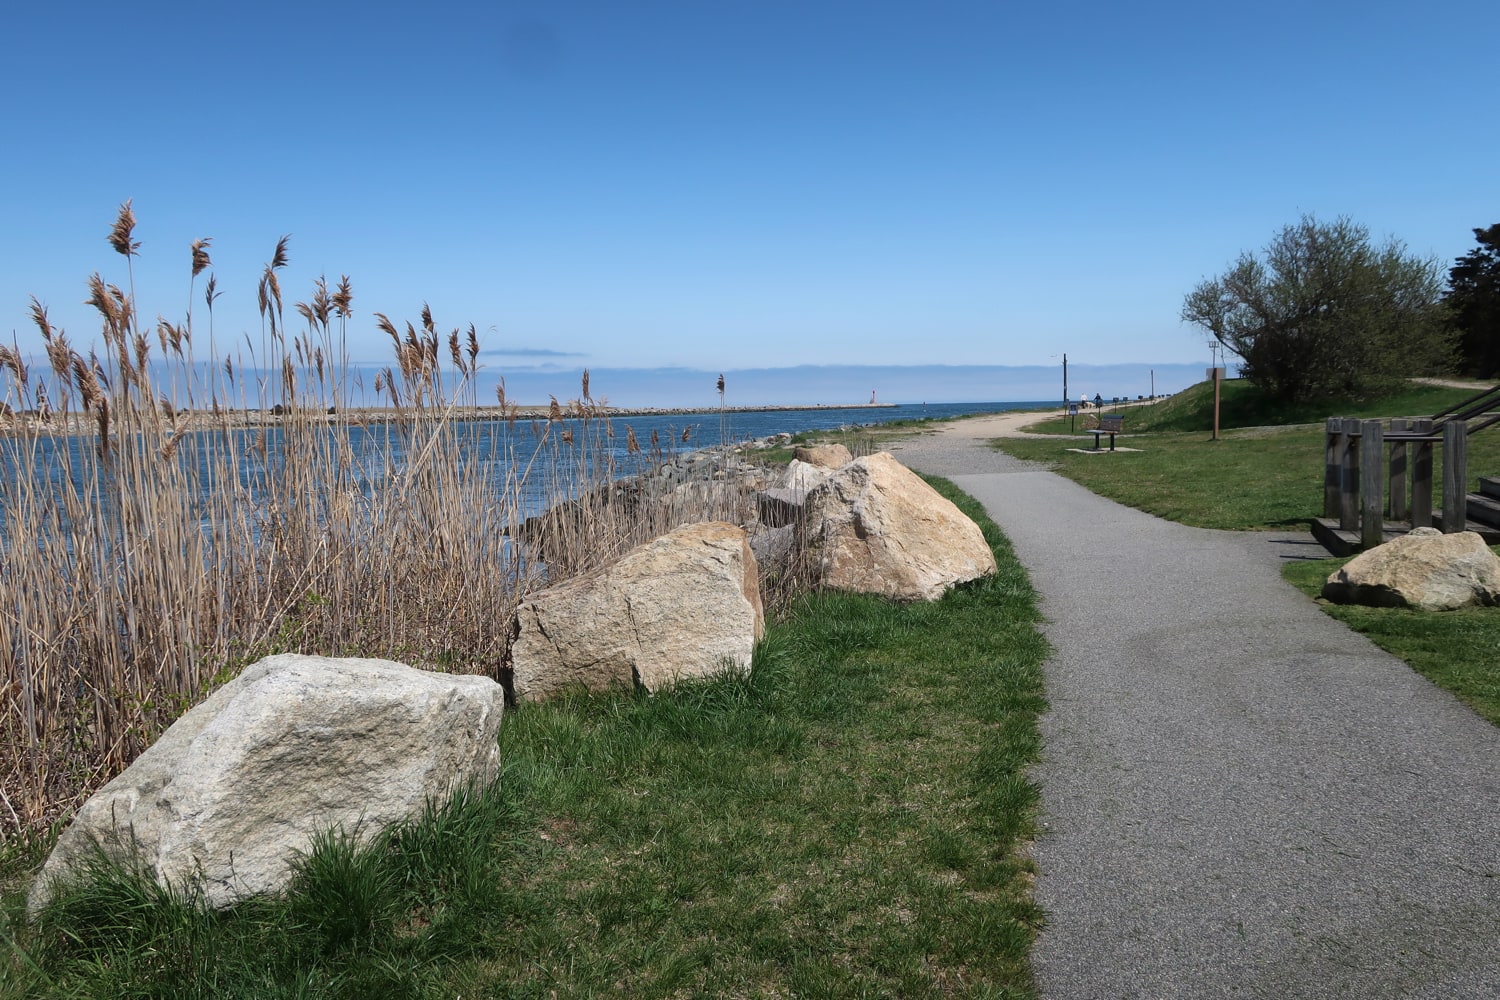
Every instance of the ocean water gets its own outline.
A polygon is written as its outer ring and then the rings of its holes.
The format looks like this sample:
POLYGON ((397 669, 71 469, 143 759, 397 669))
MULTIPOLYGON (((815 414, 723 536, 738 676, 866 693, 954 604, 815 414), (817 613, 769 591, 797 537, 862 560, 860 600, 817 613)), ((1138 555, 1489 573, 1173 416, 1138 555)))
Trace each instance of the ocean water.
MULTIPOLYGON (((523 468, 534 471, 519 487, 523 514, 528 516, 598 480, 601 473, 622 478, 650 468, 653 463, 696 450, 763 439, 779 434, 873 425, 896 421, 1057 407, 1056 402, 996 401, 859 407, 649 414, 585 421, 564 420, 580 449, 561 444, 560 428, 547 429, 545 421, 461 421, 453 426, 457 447, 446 454, 469 476, 492 482, 497 491, 518 487, 514 479, 523 468), (627 446, 631 433, 640 447, 635 453, 627 446)), ((210 530, 209 509, 224 469, 234 468, 241 496, 254 505, 276 491, 284 458, 281 428, 232 430, 227 437, 215 432, 190 432, 175 456, 191 503, 202 505, 201 524, 210 530), (226 462, 226 449, 233 449, 237 460, 226 462)), ((74 496, 93 495, 103 518, 114 518, 121 499, 91 485, 93 438, 42 437, 29 447, 24 438, 0 438, 0 507, 9 508, 23 491, 12 492, 24 482, 74 496)), ((368 496, 401 478, 411 442, 398 430, 379 425, 348 428, 353 480, 343 481, 368 496)), ((0 551, 15 541, 8 509, 0 511, 0 551)), ((333 480, 304 486, 320 494, 333 480)))

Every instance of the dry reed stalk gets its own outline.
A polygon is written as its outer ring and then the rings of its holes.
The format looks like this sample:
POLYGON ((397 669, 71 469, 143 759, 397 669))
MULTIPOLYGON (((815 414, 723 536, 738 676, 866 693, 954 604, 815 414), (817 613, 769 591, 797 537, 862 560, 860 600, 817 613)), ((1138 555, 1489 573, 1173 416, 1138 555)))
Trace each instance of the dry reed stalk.
MULTIPOLYGON (((505 419, 478 433, 452 419, 460 405, 476 407, 477 335, 449 335, 446 373, 431 312, 424 306, 421 333, 376 314, 376 326, 391 337, 397 361, 374 379, 390 408, 390 421, 369 426, 352 423, 342 405, 344 379, 343 325, 353 296, 346 276, 332 293, 319 278, 297 333, 284 327, 277 273, 288 261, 283 237, 256 290, 265 326, 259 355, 247 344, 238 352, 197 363, 189 327, 158 326, 162 357, 154 360, 133 319, 133 298, 95 274, 88 284, 101 320, 107 365, 72 348, 33 299, 33 316, 46 341, 50 376, 32 372, 14 348, 0 354, 1 398, 24 412, 48 400, 66 437, 31 419, 0 441, 0 659, 13 664, 0 678, 0 839, 41 831, 133 760, 171 721, 250 661, 275 650, 386 656, 428 668, 498 674, 506 662, 513 608, 530 590, 588 569, 686 520, 734 516, 745 498, 709 491, 668 495, 655 474, 612 486, 623 472, 653 472, 628 427, 627 469, 615 457, 612 427, 586 380, 567 427, 560 403, 533 445, 523 440, 516 404, 497 391, 505 419), (517 542, 525 516, 568 500, 541 559, 517 542), (269 411, 273 403, 284 407, 273 429, 247 427, 251 411, 269 411)), ((133 215, 122 211, 117 235, 134 256, 133 215)), ((207 267, 205 241, 194 248, 193 268, 207 267)), ((210 310, 218 293, 211 275, 206 297, 210 310)), ((657 441, 652 459, 668 460, 657 441)))

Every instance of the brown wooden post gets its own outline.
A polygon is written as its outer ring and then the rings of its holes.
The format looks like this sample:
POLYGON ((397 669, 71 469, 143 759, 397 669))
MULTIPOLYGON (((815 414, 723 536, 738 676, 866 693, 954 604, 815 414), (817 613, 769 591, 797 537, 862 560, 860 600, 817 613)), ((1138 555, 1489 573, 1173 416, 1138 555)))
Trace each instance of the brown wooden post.
POLYGON ((1341 467, 1340 510, 1339 518, 1341 531, 1359 531, 1359 488, 1360 484, 1359 453, 1360 420, 1346 417, 1341 423, 1345 445, 1342 450, 1341 467))
POLYGON ((1323 514, 1324 518, 1335 518, 1340 516, 1342 474, 1341 470, 1342 454, 1345 443, 1342 417, 1328 417, 1325 424, 1325 488, 1323 514))
MULTIPOLYGON (((1408 512, 1407 497, 1407 444, 1403 441, 1393 441, 1390 446, 1389 469, 1389 514, 1392 521, 1405 521, 1408 512)), ((1407 428, 1407 420, 1398 418, 1391 421, 1391 429, 1393 434, 1405 432, 1407 428)))
POLYGON ((1453 420, 1444 425, 1443 444, 1444 453, 1443 488, 1443 516, 1442 529, 1445 534, 1466 531, 1467 482, 1467 427, 1465 422, 1453 420))
MULTIPOLYGON (((1433 464, 1433 443, 1429 441, 1416 442, 1413 448, 1411 502, 1411 527, 1430 527, 1432 523, 1432 503, 1434 479, 1433 464)), ((1413 430, 1420 434, 1431 434, 1433 430, 1433 420, 1422 419, 1415 422, 1413 430)))
POLYGON ((1382 544, 1384 540, 1383 464, 1384 444, 1382 425, 1380 420, 1367 420, 1362 423, 1360 440, 1361 492, 1360 502, 1361 542, 1363 548, 1370 549, 1382 544))

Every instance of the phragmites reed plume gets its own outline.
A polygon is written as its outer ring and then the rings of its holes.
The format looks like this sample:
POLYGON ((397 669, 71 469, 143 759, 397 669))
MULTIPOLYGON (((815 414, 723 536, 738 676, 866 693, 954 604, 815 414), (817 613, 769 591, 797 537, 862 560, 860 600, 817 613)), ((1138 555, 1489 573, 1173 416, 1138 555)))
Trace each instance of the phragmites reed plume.
POLYGON ((565 429, 562 433, 561 438, 564 443, 571 446, 574 442, 574 433, 572 429, 565 429))
POLYGON ((628 454, 639 454, 641 451, 641 447, 631 426, 626 424, 627 438, 626 446, 628 454))
POLYGON ((498 404, 502 411, 506 409, 507 403, 505 380, 502 375, 498 381, 495 390, 498 404))
POLYGON ((101 398, 95 411, 97 428, 97 445, 99 457, 103 461, 108 462, 111 452, 111 442, 109 434, 110 424, 110 409, 107 399, 101 398))
POLYGON ((343 275, 332 297, 332 302, 338 318, 345 319, 352 317, 352 288, 349 275, 343 275))
POLYGON ((24 389, 28 381, 28 375, 27 368, 17 348, 10 348, 0 345, 0 369, 9 368, 19 386, 24 389))
POLYGON ((213 238, 201 238, 193 240, 190 246, 191 252, 191 276, 194 278, 213 265, 208 251, 213 238))
POLYGON ((586 401, 591 400, 590 391, 590 372, 588 368, 584 368, 582 374, 581 380, 582 386, 582 398, 586 401))
POLYGON ((374 312, 377 328, 384 332, 389 336, 398 355, 402 345, 400 334, 392 321, 384 313, 374 312))
POLYGON ((692 428, 691 425, 684 427, 681 436, 680 440, 682 444, 688 444, 692 428))
POLYGON ((328 329, 333 306, 331 297, 324 277, 320 276, 315 282, 312 307, 316 319, 326 333, 328 329))
POLYGON ((476 362, 480 349, 475 326, 472 322, 469 326, 467 338, 467 352, 469 360, 471 373, 477 369, 476 362))
POLYGON ((460 373, 467 374, 467 369, 461 346, 459 330, 455 328, 451 331, 448 341, 450 356, 454 366, 460 373))
POLYGON ((99 273, 95 271, 88 279, 89 298, 85 300, 86 304, 94 306, 105 320, 103 334, 107 343, 112 344, 122 336, 127 322, 126 315, 122 305, 123 294, 113 285, 106 285, 99 273))
POLYGON ((562 419, 562 409, 555 395, 550 395, 549 412, 549 420, 554 421, 558 421, 562 419))
POLYGON ((136 221, 132 208, 132 199, 127 199, 120 207, 116 220, 106 238, 117 253, 127 257, 135 255, 141 246, 140 242, 131 240, 136 221))

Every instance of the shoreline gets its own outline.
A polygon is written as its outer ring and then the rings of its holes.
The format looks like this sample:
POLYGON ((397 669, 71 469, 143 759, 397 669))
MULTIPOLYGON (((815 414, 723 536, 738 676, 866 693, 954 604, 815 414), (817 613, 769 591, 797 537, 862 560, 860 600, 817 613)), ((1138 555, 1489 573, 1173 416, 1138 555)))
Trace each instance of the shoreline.
MULTIPOLYGON (((198 430, 215 425, 239 428, 275 427, 292 420, 333 425, 339 423, 357 426, 379 425, 411 419, 413 408, 351 407, 335 413, 309 408, 279 414, 268 408, 176 411, 176 415, 159 417, 176 431, 198 430)), ((893 409, 903 404, 889 403, 772 405, 711 407, 593 407, 585 415, 562 406, 561 420, 585 419, 606 420, 621 418, 810 411, 863 411, 893 409)), ((34 410, 0 415, 0 437, 20 433, 43 434, 75 434, 87 432, 97 426, 94 414, 75 410, 43 421, 34 410)), ((424 417, 464 422, 552 420, 554 405, 527 405, 508 410, 496 405, 472 407, 425 408, 424 417)))

